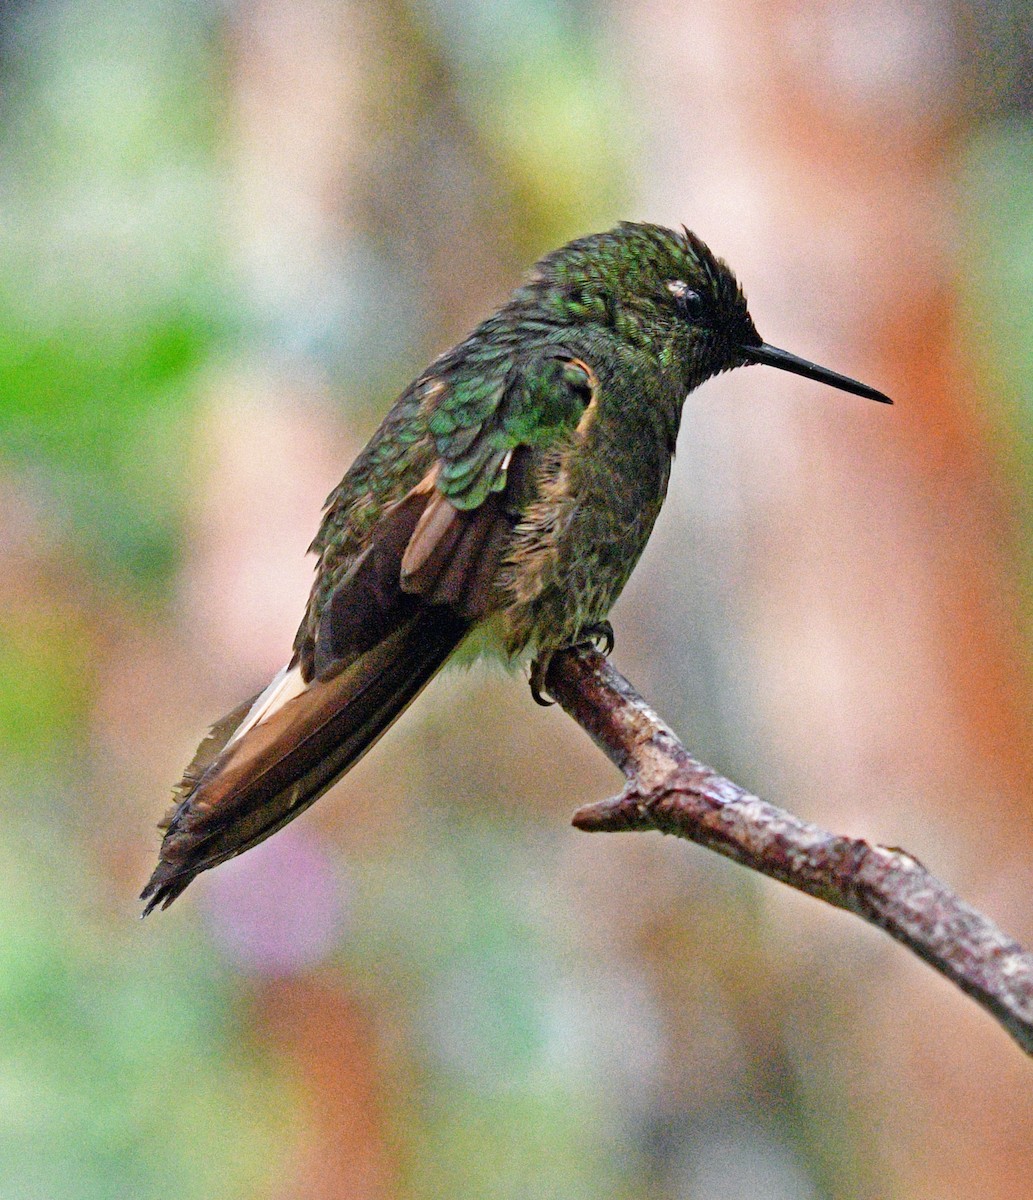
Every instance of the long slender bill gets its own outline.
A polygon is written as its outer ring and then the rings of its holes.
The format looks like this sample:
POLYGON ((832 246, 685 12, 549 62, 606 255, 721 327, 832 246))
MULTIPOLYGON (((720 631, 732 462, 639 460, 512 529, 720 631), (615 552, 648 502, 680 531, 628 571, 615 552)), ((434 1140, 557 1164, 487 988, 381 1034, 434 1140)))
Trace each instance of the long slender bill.
POLYGON ((754 346, 742 346, 741 350, 749 365, 754 363, 772 366, 834 387, 853 394, 887 404, 893 404, 892 400, 883 393, 857 381, 768 344, 764 343, 754 346))

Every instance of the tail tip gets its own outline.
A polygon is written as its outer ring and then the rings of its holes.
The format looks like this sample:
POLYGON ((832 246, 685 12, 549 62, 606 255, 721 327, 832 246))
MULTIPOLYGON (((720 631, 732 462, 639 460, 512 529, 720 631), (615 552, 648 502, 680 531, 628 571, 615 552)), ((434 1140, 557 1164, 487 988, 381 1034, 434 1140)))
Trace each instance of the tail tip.
POLYGON ((182 893, 192 880, 193 874, 178 872, 166 862, 160 862, 138 898, 147 902, 141 914, 142 920, 158 907, 164 910, 182 893))

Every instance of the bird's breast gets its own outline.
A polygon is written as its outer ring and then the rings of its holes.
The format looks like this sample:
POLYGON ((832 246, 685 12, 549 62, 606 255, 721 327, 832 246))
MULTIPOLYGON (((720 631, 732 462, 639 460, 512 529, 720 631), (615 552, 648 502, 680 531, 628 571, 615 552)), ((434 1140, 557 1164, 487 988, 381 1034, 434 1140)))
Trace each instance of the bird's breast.
POLYGON ((597 418, 552 453, 541 457, 532 498, 515 530, 513 545, 500 574, 506 649, 513 655, 530 645, 534 651, 554 649, 571 643, 582 629, 604 620, 626 583, 647 542, 666 493, 672 455, 646 415, 627 413, 618 424, 602 407, 597 418))

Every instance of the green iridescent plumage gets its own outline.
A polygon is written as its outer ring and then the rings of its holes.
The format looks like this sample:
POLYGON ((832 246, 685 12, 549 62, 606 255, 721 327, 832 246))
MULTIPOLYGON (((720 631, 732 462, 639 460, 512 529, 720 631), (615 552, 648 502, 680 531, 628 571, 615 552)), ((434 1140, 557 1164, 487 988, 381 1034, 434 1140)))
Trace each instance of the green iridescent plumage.
POLYGON ((626 222, 612 231, 576 240, 542 259, 507 304, 436 361, 402 394, 333 494, 312 550, 318 557, 315 582, 290 662, 265 691, 214 726, 177 789, 179 802, 166 819, 160 861, 144 893, 149 908, 170 903, 199 872, 258 843, 308 806, 367 750, 462 643, 493 644, 505 657, 536 656, 539 662, 603 624, 648 540, 666 492, 685 394, 716 373, 753 362, 774 365, 877 400, 882 394, 762 343, 733 274, 691 233, 626 222))

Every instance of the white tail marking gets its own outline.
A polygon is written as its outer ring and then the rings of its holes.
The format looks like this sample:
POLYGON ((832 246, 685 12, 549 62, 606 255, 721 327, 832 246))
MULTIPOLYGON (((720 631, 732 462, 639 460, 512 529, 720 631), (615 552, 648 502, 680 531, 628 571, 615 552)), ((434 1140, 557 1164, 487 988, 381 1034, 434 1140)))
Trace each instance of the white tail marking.
POLYGON ((308 690, 309 684, 303 680, 300 665, 289 669, 286 665, 276 675, 267 687, 256 699, 247 715, 227 742, 225 750, 241 739, 254 727, 267 720, 289 702, 308 690))

